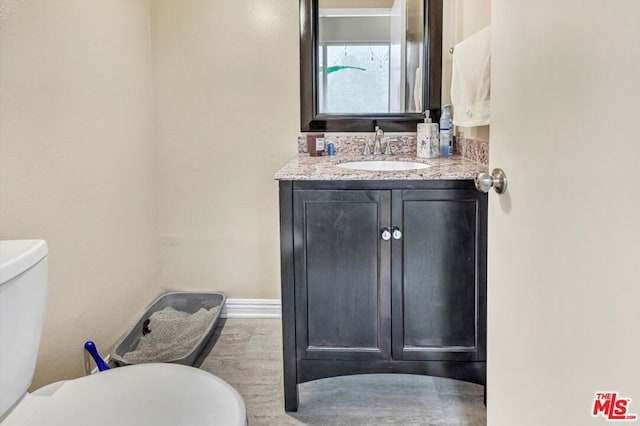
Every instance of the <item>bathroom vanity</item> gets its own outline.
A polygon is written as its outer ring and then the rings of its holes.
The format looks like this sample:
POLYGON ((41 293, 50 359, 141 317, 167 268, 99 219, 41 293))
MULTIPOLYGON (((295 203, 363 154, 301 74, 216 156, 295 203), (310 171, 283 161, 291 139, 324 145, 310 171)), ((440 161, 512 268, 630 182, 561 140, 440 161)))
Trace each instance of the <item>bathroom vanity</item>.
POLYGON ((459 157, 419 160, 429 165, 427 169, 400 171, 358 171, 336 167, 340 162, 364 160, 352 156, 315 158, 299 156, 278 172, 280 203, 282 313, 285 411, 296 411, 298 406, 297 384, 313 380, 340 375, 370 373, 409 373, 447 377, 484 384, 486 375, 486 252, 487 196, 474 188, 473 178, 487 167, 459 157))

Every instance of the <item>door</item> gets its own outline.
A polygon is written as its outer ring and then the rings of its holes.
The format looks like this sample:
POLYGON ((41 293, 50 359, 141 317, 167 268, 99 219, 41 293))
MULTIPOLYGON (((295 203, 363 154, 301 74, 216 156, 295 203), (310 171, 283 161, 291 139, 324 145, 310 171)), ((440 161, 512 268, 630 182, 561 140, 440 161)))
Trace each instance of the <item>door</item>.
POLYGON ((604 409, 593 410, 596 391, 617 392, 617 398, 631 398, 626 415, 640 414, 640 191, 637 178, 640 171, 640 143, 636 126, 640 112, 640 1, 550 1, 492 1, 492 120, 490 150, 491 166, 503 168, 509 178, 507 192, 501 196, 491 191, 489 199, 488 270, 488 424, 492 426, 515 425, 606 425, 604 409))
POLYGON ((367 359, 388 359, 390 352, 390 291, 389 286, 390 242, 381 239, 381 229, 390 226, 390 191, 348 190, 295 190, 294 195, 294 248, 296 308, 296 330, 297 352, 302 359, 358 360, 367 359))
POLYGON ((408 360, 466 361, 485 361, 486 335, 486 283, 485 279, 486 255, 486 196, 474 190, 394 190, 392 198, 392 222, 403 234, 393 234, 392 257, 392 313, 393 358, 408 360))

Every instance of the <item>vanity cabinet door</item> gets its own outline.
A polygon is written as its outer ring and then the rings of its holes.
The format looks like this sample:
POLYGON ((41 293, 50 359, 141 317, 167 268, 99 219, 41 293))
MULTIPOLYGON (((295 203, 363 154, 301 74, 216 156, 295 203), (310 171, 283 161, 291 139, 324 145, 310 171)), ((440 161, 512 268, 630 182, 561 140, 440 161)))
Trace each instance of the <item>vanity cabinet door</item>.
POLYGON ((401 360, 478 361, 486 360, 486 248, 486 195, 473 190, 393 190, 392 222, 402 233, 401 238, 392 240, 392 264, 393 358, 401 360))
POLYGON ((390 226, 390 191, 366 190, 293 190, 293 226, 296 322, 296 350, 298 359, 307 360, 319 359, 346 360, 388 359, 390 355, 390 242, 381 239, 382 228, 390 226))

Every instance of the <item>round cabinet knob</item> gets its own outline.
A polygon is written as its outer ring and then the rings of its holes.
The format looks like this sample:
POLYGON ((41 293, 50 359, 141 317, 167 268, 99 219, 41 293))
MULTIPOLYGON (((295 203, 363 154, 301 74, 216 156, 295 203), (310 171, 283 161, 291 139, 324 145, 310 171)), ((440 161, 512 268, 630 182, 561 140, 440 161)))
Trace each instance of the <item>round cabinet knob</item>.
POLYGON ((507 185, 507 179, 503 169, 495 168, 491 174, 484 172, 478 174, 475 179, 475 185, 478 191, 486 193, 493 187, 498 194, 502 194, 506 191, 507 185))
POLYGON ((389 241, 390 240, 392 235, 390 229, 388 228, 383 228, 381 235, 382 240, 387 241, 389 241))
POLYGON ((402 233, 399 228, 395 227, 394 228, 392 234, 393 238, 396 240, 398 240, 402 238, 402 233))

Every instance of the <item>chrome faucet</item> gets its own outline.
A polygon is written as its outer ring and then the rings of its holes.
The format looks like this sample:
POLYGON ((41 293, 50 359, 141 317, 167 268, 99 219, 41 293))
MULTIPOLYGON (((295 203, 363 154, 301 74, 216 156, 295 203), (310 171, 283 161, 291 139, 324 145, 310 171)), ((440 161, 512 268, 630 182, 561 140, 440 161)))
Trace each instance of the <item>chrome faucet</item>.
POLYGON ((385 147, 383 153, 382 144, 384 135, 384 131, 378 126, 375 126, 375 131, 373 149, 373 153, 370 142, 368 138, 364 138, 358 139, 365 144, 363 155, 393 155, 393 152, 391 148, 391 142, 399 140, 397 139, 387 139, 385 147))
POLYGON ((384 131, 378 126, 376 126, 375 129, 374 147, 374 151, 373 154, 376 155, 381 155, 382 153, 382 139, 384 135, 384 131))

